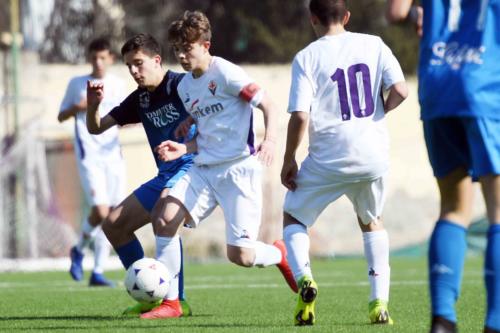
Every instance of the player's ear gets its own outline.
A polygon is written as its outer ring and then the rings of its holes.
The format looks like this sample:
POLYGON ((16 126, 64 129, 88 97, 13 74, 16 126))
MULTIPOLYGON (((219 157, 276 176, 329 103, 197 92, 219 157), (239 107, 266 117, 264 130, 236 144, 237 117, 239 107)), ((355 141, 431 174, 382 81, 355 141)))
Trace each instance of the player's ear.
POLYGON ((349 21, 351 15, 350 11, 346 11, 346 13, 343 19, 343 24, 344 26, 347 25, 347 24, 349 21))
POLYGON ((154 58, 155 63, 159 65, 161 65, 162 59, 160 55, 155 55, 154 58))
POLYGON ((310 16, 310 21, 313 26, 315 26, 319 24, 320 24, 320 20, 319 19, 316 15, 312 14, 310 16))
POLYGON ((207 52, 209 51, 211 44, 211 42, 209 41, 206 41, 202 42, 202 45, 207 52))

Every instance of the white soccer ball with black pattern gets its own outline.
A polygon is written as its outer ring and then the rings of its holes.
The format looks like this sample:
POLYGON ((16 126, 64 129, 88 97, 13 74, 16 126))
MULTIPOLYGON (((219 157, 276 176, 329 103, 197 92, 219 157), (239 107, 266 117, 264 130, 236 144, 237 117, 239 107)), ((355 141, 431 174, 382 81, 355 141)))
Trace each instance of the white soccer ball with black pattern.
POLYGON ((166 296, 169 286, 170 275, 168 269, 160 262, 151 258, 143 258, 133 263, 127 271, 125 282, 126 289, 129 295, 137 301, 141 303, 153 303, 162 299, 166 296))

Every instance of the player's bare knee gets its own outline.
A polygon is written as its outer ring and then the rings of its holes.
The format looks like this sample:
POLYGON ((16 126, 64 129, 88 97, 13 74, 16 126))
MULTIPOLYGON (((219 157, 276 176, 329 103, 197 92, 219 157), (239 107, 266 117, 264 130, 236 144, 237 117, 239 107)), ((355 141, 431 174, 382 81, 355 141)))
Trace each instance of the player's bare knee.
POLYGON ((229 246, 228 244, 227 252, 227 256, 230 261, 235 264, 240 266, 247 267, 252 267, 254 263, 255 259, 255 253, 253 249, 237 247, 235 246, 229 246))
POLYGON ((165 218, 164 216, 153 216, 152 218, 153 228, 155 232, 156 235, 166 237, 174 237, 177 233, 178 227, 179 229, 179 223, 177 223, 177 221, 165 218))

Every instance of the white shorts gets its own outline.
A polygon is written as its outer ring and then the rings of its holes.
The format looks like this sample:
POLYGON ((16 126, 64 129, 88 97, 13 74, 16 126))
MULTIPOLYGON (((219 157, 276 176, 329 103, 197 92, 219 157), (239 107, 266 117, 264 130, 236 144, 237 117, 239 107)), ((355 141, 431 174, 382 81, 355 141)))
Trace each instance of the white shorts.
POLYGON ((308 163, 303 163, 296 178, 297 188, 294 192, 288 191, 285 198, 284 211, 289 214, 300 222, 307 226, 312 226, 323 210, 331 203, 335 201, 343 195, 346 195, 353 205, 356 213, 364 224, 368 224, 380 217, 385 203, 386 192, 386 178, 383 176, 377 179, 357 182, 339 182, 313 171, 307 167, 308 163))
POLYGON ((262 166, 255 156, 250 156, 245 158, 216 165, 194 165, 187 172, 175 185, 170 191, 169 195, 181 201, 190 214, 191 219, 186 224, 194 228, 204 219, 209 216, 216 206, 220 205, 223 211, 226 225, 226 243, 230 245, 247 248, 253 248, 258 235, 261 221, 262 201, 262 187, 261 182, 262 166))
POLYGON ((106 205, 112 207, 116 206, 125 198, 126 175, 124 162, 120 155, 112 158, 91 158, 91 156, 86 156, 83 160, 77 159, 78 169, 81 183, 86 200, 91 206, 102 205, 106 205))

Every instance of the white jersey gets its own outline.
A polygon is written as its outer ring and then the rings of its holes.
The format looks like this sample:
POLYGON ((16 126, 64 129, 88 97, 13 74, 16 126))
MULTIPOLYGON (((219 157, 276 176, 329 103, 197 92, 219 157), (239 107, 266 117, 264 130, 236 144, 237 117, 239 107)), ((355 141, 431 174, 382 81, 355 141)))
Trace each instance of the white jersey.
POLYGON ((384 115, 382 88, 386 89, 398 82, 405 81, 400 65, 390 50, 379 37, 363 34, 346 32, 338 35, 325 36, 310 44, 296 55, 292 67, 292 81, 289 100, 288 112, 302 111, 310 113, 309 128, 309 157, 312 168, 318 172, 330 174, 337 179, 349 181, 374 179, 381 176, 387 171, 389 164, 389 141, 384 115))
MULTIPOLYGON (((120 154, 120 149, 118 137, 118 129, 116 126, 109 129, 103 133, 98 135, 93 135, 88 132, 86 124, 86 112, 79 112, 75 117, 75 134, 74 141, 76 155, 81 159, 91 156, 100 158, 107 157, 115 157, 120 154)), ((82 99, 86 99, 86 86, 88 80, 95 81, 99 81, 104 83, 104 98, 99 107, 99 115, 103 117, 123 100, 126 96, 124 82, 112 74, 108 74, 101 80, 96 79, 89 75, 74 77, 69 83, 64 97, 60 107, 60 112, 69 108, 74 105, 79 103, 82 99)))
POLYGON ((258 106, 264 93, 240 67, 219 57, 214 56, 208 70, 200 78, 194 78, 192 73, 187 73, 178 85, 179 96, 188 112, 193 118, 197 125, 198 134, 196 138, 198 153, 194 159, 196 165, 211 165, 234 160, 254 154, 254 142, 252 106, 258 106))

